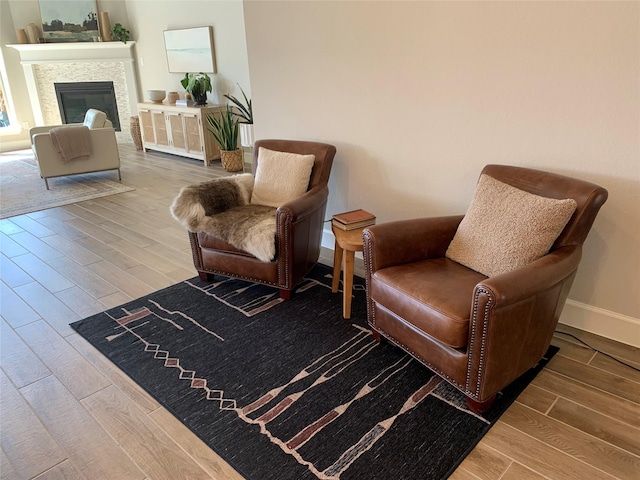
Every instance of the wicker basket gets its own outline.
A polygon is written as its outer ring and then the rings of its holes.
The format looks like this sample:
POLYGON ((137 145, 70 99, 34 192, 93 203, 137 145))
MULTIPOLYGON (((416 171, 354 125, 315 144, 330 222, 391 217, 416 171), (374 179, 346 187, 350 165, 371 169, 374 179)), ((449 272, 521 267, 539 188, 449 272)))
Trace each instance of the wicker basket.
POLYGON ((137 150, 143 150, 143 144, 142 140, 139 120, 139 116, 130 116, 130 131, 132 138, 137 150))
POLYGON ((237 150, 230 151, 220 150, 221 158, 221 163, 224 169, 230 172, 237 172, 243 170, 243 149, 235 149, 237 150))

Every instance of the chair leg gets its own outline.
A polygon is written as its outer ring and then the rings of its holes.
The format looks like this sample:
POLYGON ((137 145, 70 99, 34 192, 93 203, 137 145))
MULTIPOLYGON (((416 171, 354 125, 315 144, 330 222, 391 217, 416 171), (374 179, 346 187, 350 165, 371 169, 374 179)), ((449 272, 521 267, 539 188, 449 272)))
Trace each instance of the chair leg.
POLYGON ((209 281, 213 279, 213 275, 210 274, 205 272, 199 271, 198 273, 200 280, 205 281, 209 281))
POLYGON ((377 342, 381 344, 383 344, 387 342, 386 338, 383 337, 380 333, 375 330, 371 329, 371 331, 372 335, 377 342))
POLYGON ((45 185, 46 185, 46 189, 49 190, 48 178, 44 177, 45 185))
POLYGON ((466 396, 466 402, 469 409, 478 414, 481 415, 487 412, 492 406, 496 398, 495 394, 487 400, 480 402, 474 400, 466 396))
POLYGON ((121 171, 120 168, 117 169, 118 173, 119 181, 123 180, 122 179, 121 175, 121 171))
POLYGON ((292 296, 292 290, 282 289, 279 290, 280 293, 280 297, 285 300, 291 300, 292 296))

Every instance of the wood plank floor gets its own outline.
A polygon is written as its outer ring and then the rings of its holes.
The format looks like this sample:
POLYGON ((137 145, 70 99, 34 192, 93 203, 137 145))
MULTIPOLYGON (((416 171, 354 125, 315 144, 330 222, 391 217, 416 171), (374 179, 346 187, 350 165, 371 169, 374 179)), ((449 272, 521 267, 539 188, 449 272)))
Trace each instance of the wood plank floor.
MULTIPOLYGON (((68 326, 71 322, 194 276, 188 237, 169 214, 169 205, 182 186, 226 174, 217 162, 209 168, 196 161, 160 154, 138 152, 132 145, 121 145, 123 182, 134 187, 135 191, 0 220, 0 296, 0 478, 5 479, 154 479, 235 479, 242 478, 209 448, 68 326)), ((553 341, 562 349, 453 474, 453 479, 640 479, 640 373, 592 351, 559 333, 553 341)), ((560 328, 640 368, 640 350, 571 328, 560 328)), ((324 251, 320 261, 331 264, 331 251, 324 251)))

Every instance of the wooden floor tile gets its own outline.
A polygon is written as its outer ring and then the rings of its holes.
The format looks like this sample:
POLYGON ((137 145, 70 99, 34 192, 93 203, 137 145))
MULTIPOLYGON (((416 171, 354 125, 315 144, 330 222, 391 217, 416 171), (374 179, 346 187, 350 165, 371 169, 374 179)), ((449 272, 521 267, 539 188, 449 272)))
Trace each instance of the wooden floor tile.
POLYGON ((51 374, 51 372, 39 358, 24 342, 4 320, 0 318, 0 366, 15 386, 20 388, 43 378, 51 374))
POLYGON ((46 364, 57 378, 76 399, 82 399, 110 385, 109 381, 53 329, 45 321, 38 321, 17 329, 18 334, 39 358, 42 362, 46 364))
POLYGON ((86 398, 81 402, 85 407, 101 424, 103 428, 111 434, 115 440, 127 450, 132 458, 148 476, 157 480, 205 480, 211 477, 198 465, 183 459, 182 450, 157 424, 138 409, 134 402, 127 397, 114 386, 112 386, 86 398))
POLYGON ((22 394, 45 426, 48 431, 82 475, 89 479, 112 480, 143 480, 146 476, 112 438, 53 375, 21 389, 22 394))
MULTIPOLYGON (((579 404, 560 398, 554 405, 548 414, 551 417, 612 445, 619 447, 635 455, 640 458, 640 446, 637 441, 640 437, 640 429, 632 427, 627 423, 620 421, 585 407, 579 404)), ((640 467, 637 472, 640 473, 640 467)))
POLYGON ((597 470, 610 472, 614 476, 621 479, 637 480, 637 474, 640 470, 640 457, 636 456, 631 453, 559 421, 541 414, 518 403, 514 403, 499 420, 514 428, 521 430, 525 428, 532 437, 566 454, 574 457, 597 470))
POLYGON ((76 350, 111 382, 136 403, 136 404, 143 412, 148 413, 152 412, 160 408, 160 404, 123 372, 119 369, 110 361, 94 348, 84 339, 77 334, 73 334, 65 338, 76 350))
POLYGON ((48 245, 39 238, 28 232, 22 232, 11 235, 11 239, 26 249, 34 255, 44 261, 46 261, 55 258, 61 257, 62 253, 48 245))
POLYGON ((70 460, 66 460, 43 473, 33 480, 89 480, 80 473, 70 460))
POLYGON ((557 354, 548 364, 547 368, 560 374, 577 380, 631 401, 640 405, 640 384, 622 377, 616 376, 599 369, 567 358, 557 354))
POLYGON ((553 394, 558 395, 604 414, 608 416, 626 423, 635 428, 640 428, 640 405, 599 389, 592 388, 587 384, 558 374, 550 371, 544 370, 533 380, 532 384, 553 394))
POLYGON ((25 231, 30 233, 34 236, 38 238, 53 234, 54 232, 41 224, 35 220, 26 215, 11 217, 11 221, 20 227, 25 231))
POLYGON ((13 467, 24 478, 30 478, 56 465, 65 459, 66 455, 25 401, 23 397, 0 370, 0 412, 2 419, 2 427, 0 431, 0 447, 13 467))
POLYGON ((33 277, 29 275, 9 258, 3 255, 0 255, 0 279, 8 286, 12 288, 34 281, 33 277))
MULTIPOLYGON (((0 315, 14 328, 37 320, 41 318, 35 310, 12 289, 6 285, 3 281, 0 281, 0 315)), ((24 288, 33 284, 22 285, 17 288, 24 288)), ((34 281, 33 285, 36 285, 34 281)))
MULTIPOLYGON (((78 315, 49 291, 37 283, 32 283, 15 288, 15 292, 18 293, 23 300, 28 303, 29 307, 35 310, 39 316, 43 319, 59 333, 64 336, 74 332, 68 325, 72 322, 81 318, 78 315)), ((9 322, 15 329, 16 325, 9 322)))
MULTIPOLYGON (((12 259, 19 267, 25 271, 36 272, 35 281, 52 293, 58 292, 67 288, 74 286, 74 283, 70 281, 67 277, 54 269, 47 263, 31 253, 18 256, 12 259)), ((49 262, 57 260, 56 257, 49 262)))

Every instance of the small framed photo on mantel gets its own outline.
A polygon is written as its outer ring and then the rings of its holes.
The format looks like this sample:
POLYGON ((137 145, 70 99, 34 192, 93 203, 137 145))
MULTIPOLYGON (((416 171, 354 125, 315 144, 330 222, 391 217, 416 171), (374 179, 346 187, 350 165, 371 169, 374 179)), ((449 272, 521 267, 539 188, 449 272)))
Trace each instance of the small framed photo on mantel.
POLYGON ((45 43, 86 42, 99 41, 100 37, 96 0, 39 0, 39 4, 42 22, 43 39, 45 43))
POLYGON ((216 73, 216 67, 213 37, 213 26, 171 30, 164 30, 164 36, 168 67, 169 73, 195 73, 199 72, 208 73, 216 73))

